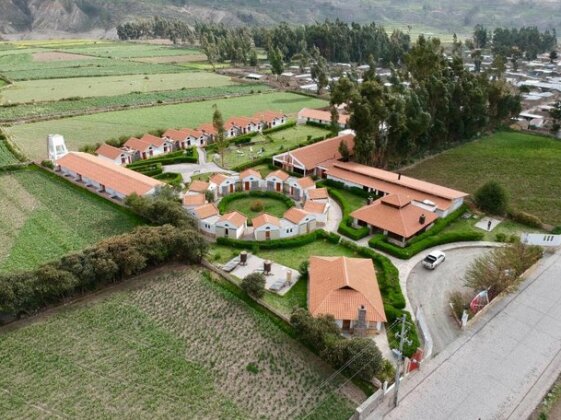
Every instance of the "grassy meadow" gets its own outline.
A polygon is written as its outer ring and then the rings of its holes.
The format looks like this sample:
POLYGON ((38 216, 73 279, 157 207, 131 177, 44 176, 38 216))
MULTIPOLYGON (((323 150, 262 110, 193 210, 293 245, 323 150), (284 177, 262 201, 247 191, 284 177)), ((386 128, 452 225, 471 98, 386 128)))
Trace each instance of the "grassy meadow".
MULTIPOLYGON (((338 380, 319 386, 333 371, 308 350, 291 338, 268 317, 247 305, 234 294, 196 270, 178 269, 145 276, 130 289, 102 296, 88 303, 65 308, 52 315, 0 333, 0 357, 3 361, 3 373, 0 377, 0 387, 6 391, 0 406, 0 418, 67 417, 130 418, 276 418, 348 419, 354 405, 335 389, 338 380)), ((347 384, 345 391, 360 395, 360 391, 347 384)))
POLYGON ((481 185, 490 180, 496 180, 507 189, 512 207, 539 217, 543 222, 555 225, 561 224, 561 179, 559 172, 561 166, 561 142, 551 138, 515 132, 505 131, 471 142, 439 154, 403 171, 407 175, 433 182, 473 194, 481 185))
POLYGON ((144 92, 175 90, 209 87, 221 87, 235 84, 229 77, 207 72, 186 72, 182 73, 114 76, 100 77, 78 77, 70 79, 55 79, 23 81, 12 85, 2 90, 0 94, 0 104, 17 103, 55 101, 65 98, 110 96, 124 95, 133 92, 144 92))
POLYGON ((288 209, 285 203, 280 200, 271 198, 244 197, 231 201, 225 206, 224 213, 228 213, 233 211, 237 211, 243 214, 251 220, 261 214, 266 213, 280 218, 288 209), (257 203, 261 203, 262 210, 257 211, 251 210, 257 203))
POLYGON ((36 267, 42 263, 58 258, 67 253, 78 250, 93 244, 104 238, 129 231, 140 224, 139 220, 108 201, 61 180, 58 176, 35 169, 22 169, 0 174, 0 234, 2 241, 0 248, 0 271, 8 271, 28 269, 36 267))
POLYGON ((36 159, 41 159, 45 157, 46 153, 44 140, 49 133, 58 133, 64 135, 66 143, 70 150, 76 150, 85 145, 104 141, 108 139, 140 134, 156 129, 188 127, 195 127, 202 123, 211 122, 214 103, 220 109, 225 119, 234 116, 253 115, 255 112, 268 109, 282 111, 288 114, 294 114, 304 107, 320 107, 328 105, 326 101, 296 94, 280 92, 273 92, 233 98, 155 107, 102 113, 14 126, 6 130, 13 135, 14 140, 29 158, 36 159))
POLYGON ((0 167, 19 163, 19 161, 12 153, 8 148, 5 141, 0 140, 0 167))

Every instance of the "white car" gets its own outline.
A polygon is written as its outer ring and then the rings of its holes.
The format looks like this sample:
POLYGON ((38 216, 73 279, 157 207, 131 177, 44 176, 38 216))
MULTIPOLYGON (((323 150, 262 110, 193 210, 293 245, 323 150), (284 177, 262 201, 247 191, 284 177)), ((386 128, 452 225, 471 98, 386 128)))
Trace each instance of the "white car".
POLYGON ((422 264, 425 268, 433 270, 434 269, 444 261, 446 257, 444 252, 440 251, 433 251, 423 259, 422 264))

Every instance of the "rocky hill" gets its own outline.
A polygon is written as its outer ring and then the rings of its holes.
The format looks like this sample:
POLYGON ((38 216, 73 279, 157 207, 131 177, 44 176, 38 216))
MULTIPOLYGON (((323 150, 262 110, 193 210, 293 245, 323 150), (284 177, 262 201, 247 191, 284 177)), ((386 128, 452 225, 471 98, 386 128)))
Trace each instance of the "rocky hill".
POLYGON ((327 18, 361 22, 375 21, 389 27, 411 25, 417 29, 447 32, 469 33, 475 24, 480 23, 490 26, 511 26, 536 25, 542 28, 561 28, 561 11, 558 0, 473 0, 469 2, 460 2, 454 0, 233 0, 0 0, 0 33, 35 32, 39 33, 62 32, 80 33, 98 29, 109 30, 126 20, 157 15, 176 18, 193 23, 197 20, 209 22, 222 22, 228 25, 263 25, 274 24, 284 20, 293 23, 307 23, 327 18))

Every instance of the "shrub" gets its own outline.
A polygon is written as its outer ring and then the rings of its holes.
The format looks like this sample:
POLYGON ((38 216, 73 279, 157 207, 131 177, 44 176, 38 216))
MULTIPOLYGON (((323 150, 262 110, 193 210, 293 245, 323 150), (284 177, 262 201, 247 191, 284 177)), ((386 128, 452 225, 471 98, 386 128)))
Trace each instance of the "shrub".
POLYGON ((179 227, 186 228, 196 228, 196 221, 184 210, 180 202, 165 196, 167 194, 174 196, 173 192, 169 193, 167 189, 162 189, 160 194, 153 197, 141 197, 134 193, 127 197, 124 204, 131 208, 134 212, 157 225, 163 225, 168 224, 179 227))
POLYGON ((49 169, 53 170, 55 167, 54 163, 50 160, 44 160, 42 161, 41 162, 41 166, 42 166, 49 169))
POLYGON ((554 234, 561 234, 561 226, 557 226, 554 228, 553 229, 551 233, 554 234))
POLYGON ((507 235, 504 233, 497 233, 495 236, 495 240, 498 242, 507 242, 507 235))
POLYGON ((222 245, 229 246, 241 249, 251 249, 256 246, 259 249, 285 249, 305 245, 315 241, 318 238, 320 230, 317 230, 309 234, 283 239, 277 239, 266 241, 245 240, 226 238, 222 237, 217 239, 217 244, 222 245))
POLYGON ((528 213, 511 209, 508 212, 508 216, 514 221, 525 225, 531 227, 538 228, 542 228, 542 221, 537 217, 528 213))
POLYGON ((453 307, 451 308, 458 319, 461 319, 463 315, 463 311, 469 308, 469 304, 471 300, 471 296, 467 293, 463 293, 457 290, 449 293, 449 301, 453 307))
POLYGON ((262 298, 265 293, 265 276, 261 273, 253 273, 248 275, 242 280, 241 284, 241 288, 249 295, 256 298, 262 298))
POLYGON ((264 205, 262 201, 260 200, 256 200, 252 202, 250 206, 250 210, 254 212, 259 212, 263 211, 264 207, 264 205))
POLYGON ((497 181, 489 181, 476 191, 474 198, 477 205, 481 210, 491 214, 500 215, 504 214, 506 212, 508 203, 508 198, 505 190, 497 181))
POLYGON ((154 176, 152 176, 156 179, 161 180, 175 187, 181 187, 181 186, 183 182, 183 178, 181 174, 172 172, 164 172, 166 173, 161 173, 154 176))

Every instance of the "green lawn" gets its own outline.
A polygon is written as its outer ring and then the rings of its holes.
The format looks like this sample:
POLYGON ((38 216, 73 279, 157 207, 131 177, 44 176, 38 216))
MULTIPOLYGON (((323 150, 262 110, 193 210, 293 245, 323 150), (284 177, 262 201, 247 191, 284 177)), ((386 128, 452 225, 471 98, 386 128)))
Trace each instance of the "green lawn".
POLYGON ((298 125, 267 135, 258 135, 252 139, 252 145, 246 145, 239 147, 233 145, 226 150, 225 155, 225 168, 232 168, 252 161, 258 158, 262 155, 264 156, 279 153, 285 150, 290 150, 312 138, 328 135, 329 131, 321 128, 304 125, 298 125), (258 155, 259 150, 263 152, 258 155))
POLYGON ((541 218, 543 222, 555 225, 561 224, 561 178, 559 174, 561 166, 561 142, 555 139, 514 132, 499 132, 492 135, 449 150, 433 158, 425 160, 412 168, 404 171, 405 174, 467 192, 473 193, 488 180, 495 180, 505 187, 509 194, 511 205, 515 208, 535 215, 541 218))
POLYGON ((186 73, 117 76, 62 79, 34 80, 17 82, 1 91, 0 103, 12 103, 54 101, 65 98, 76 97, 91 97, 123 95, 132 92, 144 92, 187 89, 191 88, 214 87, 225 86, 235 84, 229 77, 207 72, 184 72, 186 73))
MULTIPOLYGON (((131 289, 105 295, 86 304, 76 304, 8 331, 0 331, 1 389, 5 390, 0 407, 0 418, 41 418, 45 417, 96 418, 203 418, 229 419, 256 418, 301 418, 313 412, 312 418, 349 419, 355 406, 336 387, 342 385, 343 378, 325 381, 333 372, 310 351, 290 337, 265 314, 249 306, 236 295, 194 270, 180 269, 146 276, 131 289)), ((361 393, 351 384, 347 390, 361 393)))
POLYGON ((0 220, 0 234, 2 241, 0 248, 0 271, 9 271, 34 268, 42 263, 58 258, 67 253, 78 250, 93 244, 104 238, 129 231, 141 223, 138 219, 104 199, 61 180, 58 176, 44 172, 38 169, 24 169, 0 175, 0 220))
POLYGON ((7 147, 5 141, 0 141, 0 167, 3 166, 19 163, 19 161, 10 151, 7 147))
POLYGON ((237 211, 247 216, 250 221, 255 217, 261 214, 266 213, 280 218, 288 208, 285 203, 280 200, 272 198, 245 197, 238 199, 232 201, 225 206, 224 213, 227 213, 233 211, 237 211), (250 208, 258 202, 262 203, 263 210, 258 211, 254 211, 250 208))
POLYGON ((14 140, 31 159, 41 159, 46 156, 45 139, 49 133, 58 133, 65 136, 67 146, 71 150, 76 150, 85 145, 104 141, 111 138, 141 134, 151 130, 160 128, 164 129, 174 127, 194 127, 212 120, 213 107, 215 103, 222 112, 225 119, 234 116, 252 115, 258 111, 267 109, 282 111, 290 114, 294 114, 304 107, 321 107, 326 105, 327 101, 290 93, 277 92, 241 97, 209 101, 103 113, 14 126, 7 130, 14 135, 14 140))
POLYGON ((367 199, 352 192, 348 190, 341 188, 337 188, 336 190, 345 200, 348 204, 349 208, 349 212, 359 209, 367 204, 367 199))

